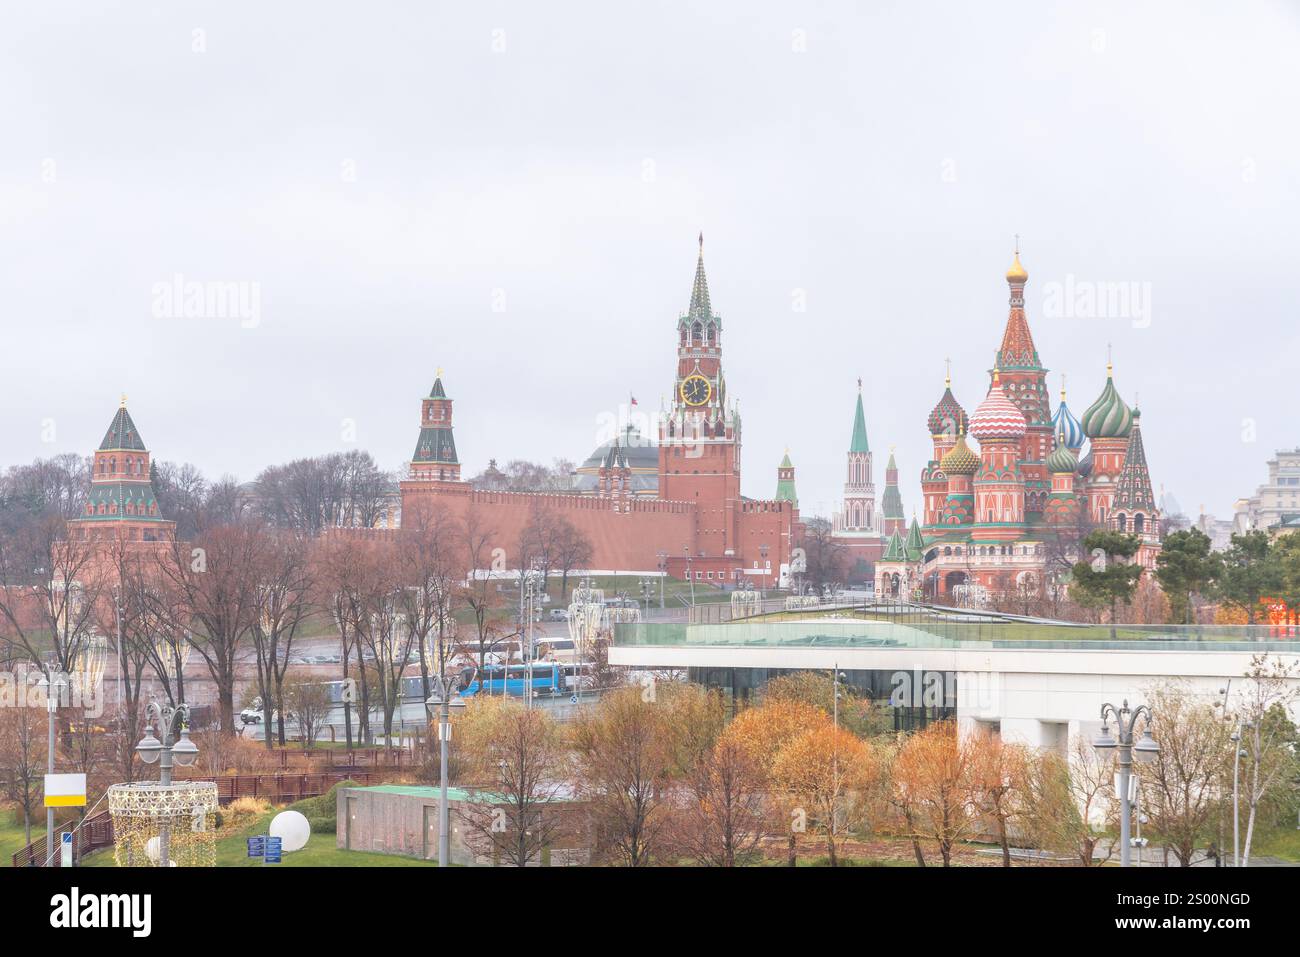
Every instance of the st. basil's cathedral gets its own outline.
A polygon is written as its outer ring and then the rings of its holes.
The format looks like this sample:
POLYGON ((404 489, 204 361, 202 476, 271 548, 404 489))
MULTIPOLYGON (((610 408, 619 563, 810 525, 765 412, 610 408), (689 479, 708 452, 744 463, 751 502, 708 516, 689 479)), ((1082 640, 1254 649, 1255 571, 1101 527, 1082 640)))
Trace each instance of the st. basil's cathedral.
POLYGON ((1036 591, 1045 584, 1053 564, 1060 568, 1077 558, 1077 543, 1087 528, 1107 527, 1139 537, 1138 563, 1151 568, 1160 549, 1159 520, 1142 441, 1139 409, 1129 407, 1117 393, 1110 361, 1103 391, 1078 420, 1067 406, 1064 387, 1055 413, 1051 409, 1046 373, 1034 344, 1024 308, 1024 291, 1029 277, 1017 253, 1006 278, 1010 288, 1010 311, 985 398, 970 417, 954 397, 949 376, 943 394, 927 419, 934 452, 920 475, 924 522, 913 519, 908 530, 894 529, 874 570, 877 595, 950 597, 978 604, 991 592, 1036 591))

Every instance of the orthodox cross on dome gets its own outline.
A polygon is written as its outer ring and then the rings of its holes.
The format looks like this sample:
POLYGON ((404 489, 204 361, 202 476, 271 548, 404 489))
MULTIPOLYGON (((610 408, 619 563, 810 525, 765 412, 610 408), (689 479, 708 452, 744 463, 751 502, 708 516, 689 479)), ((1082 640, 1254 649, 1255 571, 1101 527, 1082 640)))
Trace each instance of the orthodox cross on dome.
POLYGON ((951 358, 945 358, 945 384, 947 388, 951 386, 951 358))

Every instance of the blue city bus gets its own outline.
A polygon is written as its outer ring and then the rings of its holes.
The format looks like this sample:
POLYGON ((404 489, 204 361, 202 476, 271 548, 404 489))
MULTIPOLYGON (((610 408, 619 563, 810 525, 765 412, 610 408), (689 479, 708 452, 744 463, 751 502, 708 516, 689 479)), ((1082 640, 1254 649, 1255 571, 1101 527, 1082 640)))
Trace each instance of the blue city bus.
POLYGON ((501 695, 504 689, 506 694, 523 697, 530 669, 532 673, 532 693, 538 695, 547 695, 563 693, 565 689, 563 667, 552 661, 528 664, 510 664, 507 669, 499 664, 487 664, 480 673, 476 668, 469 667, 462 670, 459 694, 464 697, 471 697, 481 692, 490 695, 501 695))

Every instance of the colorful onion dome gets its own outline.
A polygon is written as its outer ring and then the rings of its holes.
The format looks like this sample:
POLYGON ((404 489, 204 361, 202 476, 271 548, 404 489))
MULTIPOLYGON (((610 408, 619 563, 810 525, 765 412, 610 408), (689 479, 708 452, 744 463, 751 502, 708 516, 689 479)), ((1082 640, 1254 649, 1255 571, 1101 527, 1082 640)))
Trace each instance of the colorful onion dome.
POLYGON ((944 455, 940 463, 941 470, 948 475, 961 474, 972 474, 978 469, 980 462, 979 456, 970 449, 965 440, 964 432, 959 434, 956 443, 950 451, 944 455))
POLYGON ((995 369, 992 386, 985 399, 977 409, 971 421, 970 434, 982 443, 988 439, 1017 439, 1023 436, 1027 429, 1027 422, 1022 412, 1004 393, 999 383, 999 373, 995 369))
POLYGON ((952 435, 964 433, 969 429, 969 416, 953 396, 950 386, 950 380, 946 380, 945 392, 938 403, 930 413, 926 423, 931 435, 952 435))
POLYGON ((1086 436, 1082 426, 1068 407, 1065 400, 1065 388, 1061 389, 1061 402, 1051 420, 1054 434, 1059 437, 1063 436, 1063 443, 1065 447, 1077 453, 1084 443, 1086 436))
POLYGON ((1067 437, 1063 431, 1058 430, 1055 448, 1048 456, 1046 460, 1046 466, 1049 472, 1054 474, 1061 473, 1073 473, 1078 468, 1078 460, 1075 454, 1067 445, 1067 437))
POLYGON ((1132 412, 1117 393, 1113 383, 1112 367, 1108 362, 1106 384, 1099 398, 1086 410, 1082 419, 1082 428, 1089 439, 1107 438, 1127 438, 1132 425, 1132 412))

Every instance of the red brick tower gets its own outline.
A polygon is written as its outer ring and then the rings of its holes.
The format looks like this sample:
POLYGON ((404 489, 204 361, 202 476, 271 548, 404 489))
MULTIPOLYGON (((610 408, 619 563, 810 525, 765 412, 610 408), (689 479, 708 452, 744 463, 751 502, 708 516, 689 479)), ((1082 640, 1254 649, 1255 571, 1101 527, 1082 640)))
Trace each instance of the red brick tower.
POLYGON ((421 403, 421 429, 410 467, 409 478, 416 481, 460 482, 460 466, 455 447, 452 420, 452 400, 447 396, 441 380, 442 369, 438 369, 431 393, 421 403))
POLYGON ((1002 389, 999 370, 994 369, 990 392, 971 418, 971 435, 980 442, 980 466, 974 476, 974 509, 975 521, 973 536, 976 541, 1014 541, 1022 536, 1026 519, 1025 488, 1020 459, 1026 428, 1025 416, 1002 389))
POLYGON ((83 517, 69 521, 69 536, 75 540, 119 540, 133 542, 168 542, 174 538, 175 523, 167 520, 160 514, 152 485, 150 456, 126 408, 126 397, 122 396, 120 405, 100 446, 94 451, 91 487, 83 517))
POLYGON ((956 445, 959 436, 965 434, 969 427, 969 418, 951 392, 951 376, 949 371, 945 378, 945 392, 928 417, 927 423, 932 439, 932 457, 923 470, 921 480, 924 502, 924 525, 929 528, 943 524, 949 489, 948 476, 943 466, 946 456, 956 445))
POLYGON ((734 408, 727 405, 726 385, 721 362, 722 317, 712 312, 703 260, 703 234, 689 307, 678 319, 678 360, 671 405, 661 421, 659 440, 659 498, 696 504, 695 541, 683 544, 683 553, 695 559, 719 559, 719 568, 736 555, 738 541, 737 508, 740 498, 740 420, 734 408))
POLYGON ((1020 468, 1024 483, 1025 510, 1034 520, 1044 511, 1050 488, 1050 478, 1044 464, 1053 447, 1054 437, 1050 401, 1046 384, 1046 370, 1041 364, 1028 324, 1024 307, 1024 290, 1029 276, 1019 260, 1017 241, 1013 264, 1005 276, 1010 288, 1009 315, 996 361, 1003 392, 1020 410, 1026 420, 1026 428, 1020 443, 1020 468))

